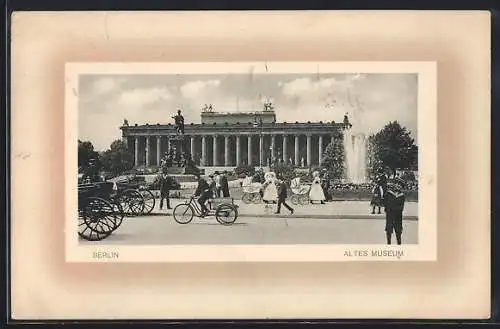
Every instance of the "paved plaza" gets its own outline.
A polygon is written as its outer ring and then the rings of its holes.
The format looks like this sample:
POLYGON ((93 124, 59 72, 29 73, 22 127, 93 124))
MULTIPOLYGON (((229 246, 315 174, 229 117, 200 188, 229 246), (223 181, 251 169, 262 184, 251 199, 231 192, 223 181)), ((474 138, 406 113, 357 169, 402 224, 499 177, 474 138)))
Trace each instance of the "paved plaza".
MULTIPOLYGON (((108 238, 99 242, 92 242, 82 241, 81 244, 116 245, 157 245, 180 244, 338 244, 385 244, 385 215, 372 215, 367 201, 345 201, 343 202, 331 202, 324 205, 318 205, 294 206, 295 212, 292 216, 287 209, 283 209, 281 215, 275 215, 276 204, 267 207, 263 204, 241 204, 239 208, 240 215, 232 226, 219 225, 214 217, 200 218, 195 217, 191 223, 183 225, 176 223, 172 216, 172 210, 158 210, 158 201, 152 216, 125 218, 123 224, 108 238)), ((403 226, 403 244, 418 244, 418 203, 408 202, 405 206, 403 226)), ((182 200, 173 199, 172 207, 182 200)), ((242 201, 235 200, 239 205, 242 201)))

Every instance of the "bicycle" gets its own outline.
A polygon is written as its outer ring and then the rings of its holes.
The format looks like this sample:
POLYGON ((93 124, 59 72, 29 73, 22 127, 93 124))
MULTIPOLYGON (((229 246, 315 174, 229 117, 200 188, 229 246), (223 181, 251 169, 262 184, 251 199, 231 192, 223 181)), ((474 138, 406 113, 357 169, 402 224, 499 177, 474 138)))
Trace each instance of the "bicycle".
POLYGON ((215 209, 212 209, 212 204, 215 203, 213 199, 208 200, 208 212, 204 214, 195 196, 191 196, 189 201, 176 205, 173 211, 173 216, 175 221, 180 224, 187 224, 191 222, 194 216, 200 217, 201 218, 214 215, 219 223, 222 225, 232 225, 236 220, 238 216, 238 206, 234 204, 234 200, 231 198, 231 203, 223 202, 218 205, 215 209))

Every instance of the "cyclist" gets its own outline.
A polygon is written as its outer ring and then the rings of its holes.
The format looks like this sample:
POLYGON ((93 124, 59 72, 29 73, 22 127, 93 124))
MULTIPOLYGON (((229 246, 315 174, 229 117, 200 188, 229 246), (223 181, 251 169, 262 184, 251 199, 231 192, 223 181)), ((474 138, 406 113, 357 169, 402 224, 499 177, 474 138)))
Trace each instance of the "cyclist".
POLYGON ((202 211, 202 217, 206 215, 208 212, 208 210, 205 204, 208 199, 212 196, 212 192, 210 186, 205 179, 198 175, 196 175, 196 178, 198 182, 198 185, 196 190, 194 194, 195 197, 198 197, 198 200, 197 200, 201 207, 202 211))

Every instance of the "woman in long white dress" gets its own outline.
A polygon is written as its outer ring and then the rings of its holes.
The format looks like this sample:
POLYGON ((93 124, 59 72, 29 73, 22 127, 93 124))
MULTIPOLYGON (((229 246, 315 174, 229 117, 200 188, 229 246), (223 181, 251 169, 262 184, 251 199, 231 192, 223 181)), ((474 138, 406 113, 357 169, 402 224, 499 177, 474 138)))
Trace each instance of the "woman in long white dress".
POLYGON ((309 198, 311 203, 318 202, 318 200, 322 204, 324 204, 326 199, 321 185, 321 181, 319 176, 319 172, 315 171, 313 174, 313 180, 309 194, 309 198))
POLYGON ((264 175, 265 181, 264 186, 263 201, 266 203, 274 203, 277 201, 278 193, 277 195, 277 190, 275 182, 276 180, 276 176, 274 172, 269 172, 264 175))

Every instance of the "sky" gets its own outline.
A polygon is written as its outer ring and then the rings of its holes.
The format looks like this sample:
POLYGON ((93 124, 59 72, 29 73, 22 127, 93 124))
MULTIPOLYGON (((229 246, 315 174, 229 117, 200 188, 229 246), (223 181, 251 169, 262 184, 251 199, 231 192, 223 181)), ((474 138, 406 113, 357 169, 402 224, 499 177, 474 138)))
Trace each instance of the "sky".
POLYGON ((224 112, 262 110, 264 102, 269 101, 273 103, 278 122, 305 122, 334 121, 341 122, 345 113, 348 114, 354 130, 368 135, 377 132, 390 122, 396 120, 410 131, 413 138, 417 141, 417 113, 418 83, 416 74, 250 74, 187 75, 162 74, 150 75, 80 75, 78 91, 79 130, 78 135, 80 140, 91 141, 97 151, 105 151, 114 140, 122 138, 120 128, 126 118, 130 125, 139 124, 166 124, 172 122, 171 118, 178 109, 182 110, 186 124, 200 122, 200 113, 203 104, 213 104, 214 110, 224 112))

